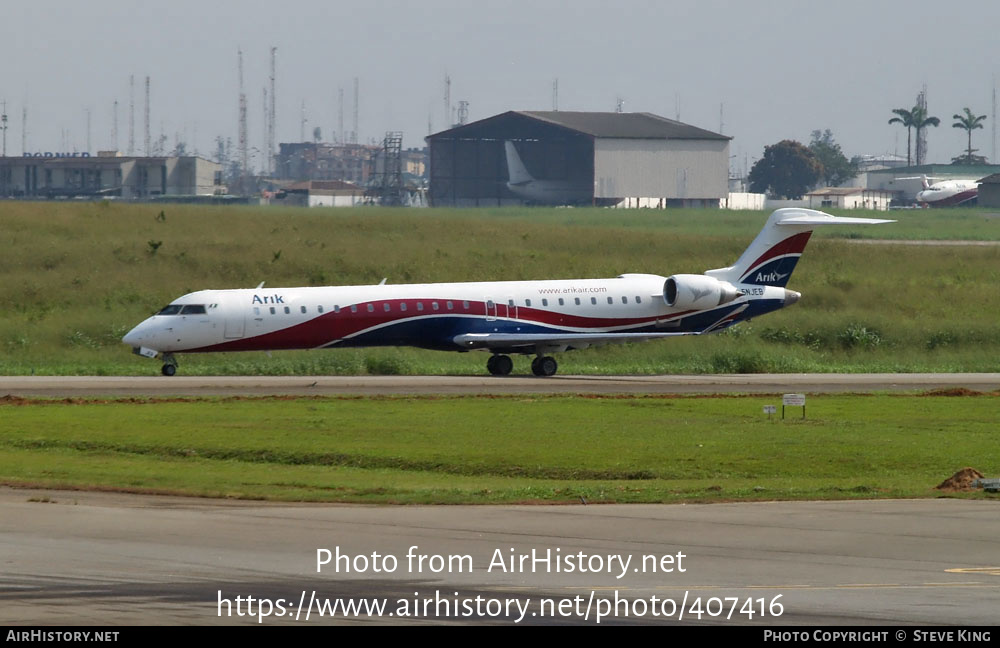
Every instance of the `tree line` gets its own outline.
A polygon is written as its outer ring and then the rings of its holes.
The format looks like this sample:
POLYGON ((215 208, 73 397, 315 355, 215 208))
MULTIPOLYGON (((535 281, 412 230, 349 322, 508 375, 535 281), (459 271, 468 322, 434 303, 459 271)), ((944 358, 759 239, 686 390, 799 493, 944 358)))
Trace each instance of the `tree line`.
MULTIPOLYGON (((784 140, 765 148, 763 157, 754 164, 748 178, 751 192, 765 193, 790 199, 798 199, 822 181, 827 186, 837 186, 858 174, 859 157, 848 159, 834 140, 832 132, 828 129, 824 131, 815 130, 811 134, 811 140, 808 147, 794 140, 784 140)), ((914 130, 917 140, 915 165, 923 165, 926 152, 920 144, 922 132, 927 128, 939 126, 941 119, 928 114, 926 106, 919 104, 910 109, 898 108, 891 111, 896 115, 887 122, 901 125, 907 129, 907 167, 914 161, 912 142, 914 130)), ((957 165, 979 165, 987 163, 986 157, 974 154, 979 150, 972 147, 972 131, 982 128, 987 115, 976 115, 966 106, 961 113, 953 114, 953 127, 967 131, 967 145, 964 153, 951 159, 951 163, 957 165)))

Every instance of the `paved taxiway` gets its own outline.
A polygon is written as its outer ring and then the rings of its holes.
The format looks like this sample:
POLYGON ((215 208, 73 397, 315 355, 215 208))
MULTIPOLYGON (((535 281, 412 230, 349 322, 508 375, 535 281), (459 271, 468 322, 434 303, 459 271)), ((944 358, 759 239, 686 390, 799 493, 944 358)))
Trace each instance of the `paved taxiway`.
POLYGON ((407 394, 600 393, 780 393, 794 391, 814 393, 927 390, 934 389, 965 388, 981 391, 1000 391, 1000 373, 915 374, 776 374, 629 376, 556 376, 548 378, 523 377, 427 376, 265 377, 206 377, 186 376, 162 377, 18 376, 0 377, 0 395, 61 397, 110 396, 193 396, 266 395, 407 394))
MULTIPOLYGON (((79 492, 0 489, 0 624, 181 624, 254 623, 256 619, 235 617, 236 596, 285 600, 291 616, 265 619, 264 623, 295 623, 294 611, 302 598, 388 598, 394 611, 398 601, 431 598, 529 601, 522 623, 580 623, 589 597, 640 599, 719 599, 729 609, 728 597, 768 608, 777 595, 784 612, 779 617, 733 614, 731 621, 703 616, 701 623, 822 624, 994 624, 1000 600, 1000 517, 997 502, 960 500, 810 502, 692 505, 370 507, 366 506, 274 504, 79 492), (538 550, 592 556, 631 555, 633 561, 623 578, 617 562, 612 573, 510 573, 488 568, 497 550, 508 556, 512 548, 517 554, 538 550), (337 549, 349 556, 393 555, 399 562, 395 573, 337 574, 330 567, 316 574, 316 549, 337 549), (422 574, 408 568, 406 554, 416 544, 415 555, 471 555, 472 571, 432 573, 428 561, 422 574), (684 572, 645 573, 633 570, 644 555, 675 556, 682 552, 684 572), (542 599, 569 600, 569 616, 540 617, 542 599), (219 593, 231 602, 234 617, 218 616, 219 593)), ((515 614, 440 621, 513 623, 515 614)), ((401 622, 399 616, 371 619, 361 616, 355 622, 401 622)), ((658 622, 649 610, 629 622, 658 622)), ((435 621, 433 609, 418 621, 435 621)), ((313 610, 309 623, 325 622, 313 610)), ((690 611, 684 621, 698 622, 690 611)))

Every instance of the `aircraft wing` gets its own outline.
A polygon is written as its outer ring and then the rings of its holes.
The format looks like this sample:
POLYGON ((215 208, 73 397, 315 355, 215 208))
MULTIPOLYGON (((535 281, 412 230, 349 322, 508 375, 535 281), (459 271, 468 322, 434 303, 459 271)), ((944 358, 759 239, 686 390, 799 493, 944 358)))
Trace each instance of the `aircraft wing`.
POLYGON ((726 311, 725 315, 709 326, 697 331, 673 332, 654 332, 632 333, 627 332, 526 334, 516 333, 468 333, 455 336, 453 342, 469 349, 510 348, 516 347, 592 345, 631 341, 640 341, 680 336, 697 335, 712 332, 746 309, 750 305, 744 302, 733 309, 726 311))
POLYGON ((473 333, 458 335, 453 338, 454 342, 468 348, 475 349, 499 347, 503 348, 540 345, 551 346, 574 345, 584 343, 590 345, 617 342, 645 340, 676 336, 697 335, 702 332, 695 332, 610 333, 548 334, 484 333, 473 333))

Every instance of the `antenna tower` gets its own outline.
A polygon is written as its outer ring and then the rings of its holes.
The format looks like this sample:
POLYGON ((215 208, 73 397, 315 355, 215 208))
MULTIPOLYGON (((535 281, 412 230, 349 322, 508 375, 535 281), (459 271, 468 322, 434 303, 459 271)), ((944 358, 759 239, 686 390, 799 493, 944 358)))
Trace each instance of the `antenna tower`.
POLYGON ((558 104, 558 78, 553 80, 552 91, 552 111, 559 111, 558 104))
POLYGON ((274 162, 276 151, 276 144, 275 144, 276 132, 276 47, 271 47, 270 52, 270 109, 267 116, 268 141, 267 144, 267 159, 265 165, 270 176, 274 173, 274 162))
POLYGON ((144 153, 149 158, 151 150, 150 119, 150 76, 145 76, 145 112, 144 135, 144 153))
POLYGON ((238 49, 238 82, 239 92, 238 115, 238 150, 240 167, 241 183, 243 178, 248 173, 249 167, 247 118, 247 101, 244 89, 243 58, 241 49, 238 49))
POLYGON ((118 131, 118 102, 116 99, 113 103, 113 116, 112 139, 112 150, 118 151, 118 142, 119 138, 118 131))
POLYGON ((2 130, 2 153, 3 157, 7 157, 6 135, 8 124, 8 118, 6 108, 6 101, 2 101, 2 114, 0 114, 0 130, 2 130))
POLYGON ((382 150, 374 161, 375 167, 373 187, 366 195, 383 206, 402 206, 403 198, 402 165, 402 132, 388 131, 384 137, 382 150))
POLYGON ((130 81, 129 79, 130 88, 129 95, 130 99, 129 108, 129 124, 128 143, 127 154, 130 156, 134 155, 135 151, 135 132, 134 128, 135 124, 134 113, 134 75, 130 75, 130 81))
POLYGON ((338 143, 342 145, 345 143, 344 136, 344 92, 343 88, 338 88, 338 124, 337 139, 338 143))
POLYGON ((451 92, 451 83, 450 76, 446 73, 445 78, 444 107, 445 107, 445 124, 450 128, 454 123, 451 108, 451 100, 450 96, 451 92))
MULTIPOLYGON (((920 129, 916 144, 916 163, 918 166, 923 164, 927 155, 927 129, 920 129)), ((917 106, 923 109, 925 117, 927 116, 927 88, 925 84, 922 90, 917 97, 917 106)))
POLYGON ((357 144, 359 139, 359 81, 358 77, 354 77, 354 102, 353 125, 352 143, 357 144))

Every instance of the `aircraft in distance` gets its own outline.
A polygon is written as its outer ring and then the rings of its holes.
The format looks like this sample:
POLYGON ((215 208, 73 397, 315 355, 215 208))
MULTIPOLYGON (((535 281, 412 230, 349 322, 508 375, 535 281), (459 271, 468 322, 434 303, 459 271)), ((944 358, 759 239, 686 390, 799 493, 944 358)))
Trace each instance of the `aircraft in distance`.
POLYGON ((979 182, 972 180, 961 179, 955 180, 945 180, 931 184, 927 175, 920 176, 923 189, 916 196, 917 202, 932 207, 948 207, 961 205, 977 198, 979 182))
POLYGON ((533 178, 524 165, 512 141, 506 140, 505 149, 508 171, 508 179, 507 186, 511 192, 532 204, 559 205, 591 203, 593 196, 593 188, 586 185, 578 184, 563 180, 543 180, 533 178))
POLYGON ((785 287, 815 227, 825 225, 862 225, 894 222, 887 220, 831 216, 814 210, 792 208, 775 210, 755 239, 732 266, 695 274, 624 274, 614 278, 417 284, 308 287, 265 289, 263 282, 255 289, 204 290, 181 296, 122 337, 136 354, 151 358, 162 356, 162 374, 172 376, 178 367, 174 354, 183 353, 387 346, 406 346, 460 352, 476 350, 489 352, 487 370, 494 375, 508 375, 514 367, 510 354, 535 355, 530 368, 536 376, 551 376, 557 372, 557 362, 550 354, 602 344, 711 333, 798 302, 800 294, 785 287))

